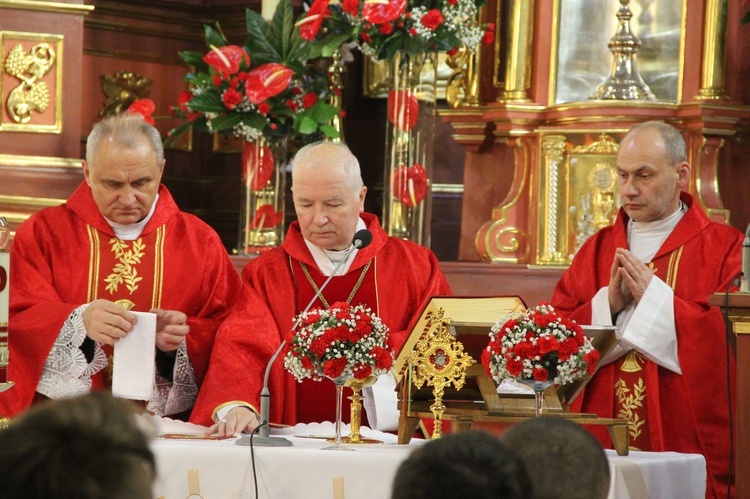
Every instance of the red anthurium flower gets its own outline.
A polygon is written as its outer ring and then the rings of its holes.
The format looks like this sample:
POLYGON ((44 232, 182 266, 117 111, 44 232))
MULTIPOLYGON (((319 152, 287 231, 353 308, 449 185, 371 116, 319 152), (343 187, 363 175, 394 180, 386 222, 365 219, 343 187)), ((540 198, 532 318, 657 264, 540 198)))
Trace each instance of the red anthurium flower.
POLYGON ((150 99, 145 98, 137 100, 130 105, 127 110, 126 113, 130 115, 139 114, 143 117, 146 122, 153 126, 156 124, 152 116, 155 110, 155 106, 154 102, 150 99))
POLYGON ((279 63, 267 63, 251 71, 248 75, 246 83, 246 94, 249 100, 255 104, 259 104, 269 98, 276 96, 288 87, 294 74, 293 70, 279 63))
POLYGON ((439 9, 430 9, 421 19, 422 25, 429 29, 433 31, 439 27, 444 21, 444 19, 439 9))
POLYGON ((345 13, 355 16, 358 14, 359 6, 359 0, 343 0, 342 9, 345 13))
POLYGON ((228 46, 216 47, 212 46, 212 50, 203 57, 203 61, 207 64, 212 67, 218 72, 225 75, 235 74, 239 71, 241 62, 244 61, 246 66, 250 66, 251 61, 249 56, 242 47, 234 45, 226 45, 228 46))
POLYGON ((363 18, 367 21, 376 24, 381 24, 395 20, 405 12, 407 0, 365 0, 363 8, 363 18))
POLYGON ((250 229, 255 229, 272 228, 277 226, 282 222, 283 214, 274 210, 274 206, 271 204, 266 204, 259 207, 257 210, 253 220, 248 227, 250 229))
POLYGON ((181 91, 178 97, 178 106, 180 110, 188 112, 187 104, 193 97, 192 92, 185 90, 186 91, 181 91))
POLYGON ((300 37, 308 41, 314 40, 321 26, 326 12, 328 8, 329 0, 315 0, 304 18, 297 22, 295 25, 300 27, 300 37))
POLYGON ((275 166, 274 158, 271 150, 267 147, 258 148, 257 144, 253 142, 247 141, 243 143, 242 156, 244 160, 243 169, 243 179, 247 185, 255 191, 258 191, 265 187, 273 174, 275 166))
POLYGON ((405 131, 411 130, 416 125, 419 114, 419 104, 415 95, 409 90, 402 90, 397 92, 393 91, 389 91, 388 96, 388 117, 390 122, 399 129, 405 131))
POLYGON ((409 168, 404 165, 395 170, 392 179, 392 185, 393 195, 402 203, 410 207, 415 207, 424 199, 427 193, 428 187, 426 170, 419 164, 416 163, 409 168))

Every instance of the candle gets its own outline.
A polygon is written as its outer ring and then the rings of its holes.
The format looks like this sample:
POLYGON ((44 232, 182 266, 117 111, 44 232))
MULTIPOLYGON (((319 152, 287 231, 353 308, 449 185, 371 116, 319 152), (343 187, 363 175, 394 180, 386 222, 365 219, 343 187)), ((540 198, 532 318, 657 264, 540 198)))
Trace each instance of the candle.
POLYGON ((274 13, 278 4, 280 0, 262 0, 261 12, 261 16, 267 21, 272 21, 274 13))

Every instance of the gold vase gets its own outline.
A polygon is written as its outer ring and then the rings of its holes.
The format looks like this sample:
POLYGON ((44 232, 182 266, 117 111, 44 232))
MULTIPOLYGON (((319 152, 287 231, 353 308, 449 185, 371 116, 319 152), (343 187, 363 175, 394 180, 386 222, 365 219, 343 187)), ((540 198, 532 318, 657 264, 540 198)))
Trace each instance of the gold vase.
POLYGON ((362 403, 363 398, 360 393, 363 387, 373 385, 378 378, 371 376, 362 380, 352 378, 346 382, 346 386, 350 387, 353 391, 352 395, 348 397, 351 401, 350 412, 350 433, 348 437, 344 437, 344 442, 351 444, 378 443, 382 442, 379 440, 362 437, 360 433, 361 425, 362 403))
POLYGON ((414 55, 397 51, 389 65, 388 116, 386 122, 385 181, 386 200, 383 210, 384 227, 391 236, 408 240, 429 247, 430 239, 431 184, 435 120, 437 69, 437 52, 429 51, 414 55))
POLYGON ((238 254, 256 254, 276 247, 283 241, 284 231, 287 149, 286 138, 268 137, 261 136, 253 141, 244 141, 242 149, 242 169, 243 175, 240 218, 238 254))

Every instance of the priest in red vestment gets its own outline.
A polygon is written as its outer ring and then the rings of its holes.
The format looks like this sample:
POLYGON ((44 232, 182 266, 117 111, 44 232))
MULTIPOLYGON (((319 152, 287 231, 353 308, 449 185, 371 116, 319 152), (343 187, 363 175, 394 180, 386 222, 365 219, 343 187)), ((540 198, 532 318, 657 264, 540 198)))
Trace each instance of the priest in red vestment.
POLYGON ((65 398, 110 385, 112 345, 131 331, 137 320, 132 311, 156 313, 156 386, 146 407, 160 415, 181 413, 192 408, 200 382, 205 374, 216 330, 241 288, 241 280, 217 234, 202 221, 179 210, 167 189, 160 182, 165 161, 159 132, 138 116, 108 118, 95 125, 88 139, 83 182, 63 205, 39 211, 20 226, 12 244, 9 316, 9 377, 16 385, 0 394, 0 414, 12 417, 27 408, 36 400, 65 398))
MULTIPOLYGON (((599 231, 584 244, 554 290, 552 305, 581 324, 618 325, 621 339, 615 350, 602 361, 602 365, 575 404, 574 409, 628 420, 631 446, 642 450, 682 452, 704 454, 708 468, 707 497, 726 497, 730 471, 730 414, 735 394, 735 360, 730 353, 721 311, 708 305, 708 295, 727 290, 740 271, 743 234, 733 227, 710 221, 689 194, 682 192, 690 177, 685 144, 679 131, 661 122, 648 122, 635 126, 622 140, 617 158, 618 184, 622 205, 614 225, 599 231)), ((601 434, 602 444, 610 444, 608 436, 601 434)))
MULTIPOLYGON (((358 161, 344 144, 336 143, 317 143, 302 148, 293 160, 293 197, 298 220, 291 224, 282 246, 260 255, 243 269, 244 290, 234 309, 219 331, 207 374, 191 417, 192 422, 207 425, 217 422, 209 431, 228 435, 257 427, 256 411, 265 369, 270 358, 294 325, 294 318, 311 300, 338 263, 343 263, 313 307, 327 307, 338 301, 368 305, 389 328, 392 342, 397 351, 405 340, 409 325, 430 296, 450 294, 450 289, 434 254, 428 249, 410 242, 388 236, 374 215, 363 212, 366 189, 362 181, 358 161), (361 249, 354 248, 352 242, 356 231, 367 228, 372 234, 372 243, 361 249)), ((335 417, 335 390, 333 382, 305 380, 301 385, 283 369, 283 359, 277 359, 270 374, 270 422, 290 424, 302 422, 334 421, 335 417)))

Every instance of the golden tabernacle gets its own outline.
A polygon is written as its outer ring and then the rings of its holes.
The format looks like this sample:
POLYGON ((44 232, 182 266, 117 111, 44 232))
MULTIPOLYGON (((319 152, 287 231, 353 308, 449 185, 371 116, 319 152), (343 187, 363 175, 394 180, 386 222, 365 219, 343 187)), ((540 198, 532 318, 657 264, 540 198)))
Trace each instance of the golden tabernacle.
MULTIPOLYGON (((515 296, 493 297, 445 297, 435 296, 428 302, 398 355, 393 370, 396 377, 400 412, 398 433, 399 443, 408 443, 423 417, 435 420, 434 439, 441 436, 441 421, 450 421, 454 431, 470 429, 474 422, 515 423, 534 416, 534 395, 530 393, 499 393, 495 382, 486 372, 480 360, 482 350, 487 346, 491 326, 503 316, 517 312, 522 313, 527 309, 522 299, 515 296)), ((628 423, 621 419, 598 418, 594 415, 570 412, 569 407, 591 376, 584 376, 570 383, 547 389, 544 394, 544 412, 569 418, 583 425, 606 425, 618 455, 628 455, 628 423)), ((616 328, 587 326, 583 329, 603 358, 617 343, 616 328)))

